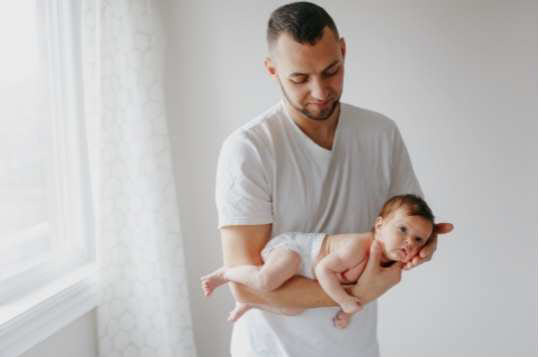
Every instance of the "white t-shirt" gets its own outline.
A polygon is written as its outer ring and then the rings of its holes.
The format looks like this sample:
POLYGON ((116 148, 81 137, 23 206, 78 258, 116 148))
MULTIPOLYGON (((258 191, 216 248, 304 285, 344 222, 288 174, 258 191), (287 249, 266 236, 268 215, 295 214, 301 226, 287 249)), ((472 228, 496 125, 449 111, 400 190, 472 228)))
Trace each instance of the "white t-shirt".
MULTIPOLYGON (((223 143, 218 161, 216 183, 216 200, 219 222, 217 226, 267 224, 272 222, 272 237, 285 232, 296 232, 337 234, 369 231, 384 202, 393 195, 407 193, 423 195, 415 175, 405 146, 395 123, 381 114, 342 103, 332 150, 328 150, 313 142, 293 121, 281 101, 269 109, 233 132, 223 143)), ((354 315, 349 326, 342 330, 335 328, 330 321, 339 308, 335 307, 309 309, 297 316, 284 316, 256 309, 250 310, 234 324, 231 345, 232 357, 268 356, 273 357, 325 357, 336 353, 340 357, 379 357, 377 337, 377 303, 372 301, 359 313, 354 315)))

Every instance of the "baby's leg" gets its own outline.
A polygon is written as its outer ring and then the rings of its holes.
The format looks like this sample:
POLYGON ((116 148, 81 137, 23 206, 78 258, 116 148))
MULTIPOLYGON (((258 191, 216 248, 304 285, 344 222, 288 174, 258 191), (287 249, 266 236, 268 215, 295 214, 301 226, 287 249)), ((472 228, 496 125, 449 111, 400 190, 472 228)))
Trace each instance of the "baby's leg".
POLYGON ((207 275, 201 277, 201 283, 203 291, 205 296, 209 296, 213 291, 214 289, 223 284, 229 281, 224 277, 224 273, 227 267, 222 267, 207 275))
POLYGON ((347 327, 353 315, 352 313, 345 313, 341 308, 333 318, 333 325, 338 328, 342 329, 347 327))
POLYGON ((221 285, 232 281, 244 284, 253 288, 255 278, 261 267, 253 265, 240 265, 238 266, 228 268, 224 266, 207 275, 201 277, 201 284, 205 296, 209 296, 213 291, 213 290, 221 285))
POLYGON ((272 291, 278 288, 288 280, 299 272, 301 262, 301 258, 298 253, 283 246, 276 248, 270 252, 265 263, 261 268, 258 275, 258 290, 265 291, 272 291))
POLYGON ((249 265, 241 265, 233 267, 222 267, 208 275, 202 277, 202 288, 206 296, 209 296, 215 288, 230 281, 243 284, 256 290, 263 291, 271 291, 277 288, 298 272, 301 262, 299 254, 284 247, 280 247, 273 250, 269 255, 265 264, 261 266, 249 265))
POLYGON ((228 317, 228 321, 236 321, 247 311, 253 307, 253 305, 246 303, 244 303, 236 302, 234 309, 230 312, 228 317))

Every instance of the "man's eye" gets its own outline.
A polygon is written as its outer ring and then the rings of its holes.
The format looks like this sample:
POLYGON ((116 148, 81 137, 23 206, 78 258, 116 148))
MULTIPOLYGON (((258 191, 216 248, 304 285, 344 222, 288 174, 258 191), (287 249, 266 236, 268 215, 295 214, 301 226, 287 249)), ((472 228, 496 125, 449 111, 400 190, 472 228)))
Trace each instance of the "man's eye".
POLYGON ((416 236, 415 241, 420 244, 423 242, 423 239, 418 237, 417 238, 416 236))
POLYGON ((307 81, 306 77, 294 77, 290 79, 291 82, 295 84, 301 84, 306 82, 307 81))
POLYGON ((340 68, 339 66, 334 68, 333 68, 326 72, 325 75, 328 76, 332 76, 338 73, 338 72, 340 68))
POLYGON ((407 231, 406 228, 407 227, 401 226, 400 229, 401 232, 404 233, 407 231))

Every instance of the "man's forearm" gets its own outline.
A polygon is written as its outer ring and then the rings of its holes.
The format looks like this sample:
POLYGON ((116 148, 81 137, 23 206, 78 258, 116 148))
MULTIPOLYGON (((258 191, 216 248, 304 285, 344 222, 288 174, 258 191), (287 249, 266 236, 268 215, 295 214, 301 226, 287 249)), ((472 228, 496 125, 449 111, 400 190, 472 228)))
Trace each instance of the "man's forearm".
MULTIPOLYGON (((306 309, 324 307, 339 306, 336 302, 330 298, 320 286, 319 282, 299 276, 294 276, 280 287, 270 292, 262 292, 249 288, 244 285, 230 282, 229 284, 235 299, 239 302, 272 306, 282 308, 295 308, 306 309)), ((359 298, 363 306, 378 298, 380 294, 363 285, 357 284, 344 286, 347 293, 359 298)))
MULTIPOLYGON (((280 287, 270 292, 263 292, 248 288, 244 285, 230 282, 229 285, 236 301, 246 303, 271 306, 280 308, 303 309, 338 305, 322 290, 317 281, 298 276, 293 276, 280 287)), ((229 226, 221 229, 221 234, 223 245, 223 260, 225 266, 230 267, 241 265, 255 265, 259 266, 263 264, 260 253, 270 239, 272 224, 265 225, 237 226, 229 226)))
POLYGON ((231 289, 236 301, 254 304, 260 304, 283 308, 297 308, 304 309, 324 307, 338 306, 322 289, 317 281, 298 276, 295 276, 291 278, 280 287, 270 292, 262 292, 249 288, 242 284, 230 283, 231 289))

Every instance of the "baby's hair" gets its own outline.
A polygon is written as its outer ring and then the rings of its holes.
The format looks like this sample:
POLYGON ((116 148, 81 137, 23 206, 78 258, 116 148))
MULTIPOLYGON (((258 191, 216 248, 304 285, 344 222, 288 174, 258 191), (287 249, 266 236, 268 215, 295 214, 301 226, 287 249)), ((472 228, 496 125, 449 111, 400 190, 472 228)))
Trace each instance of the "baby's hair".
MULTIPOLYGON (((402 207, 406 210, 407 215, 412 216, 419 216, 424 218, 430 222, 434 225, 434 216, 431 209, 423 199, 416 195, 412 194, 406 194, 402 195, 397 195, 392 197, 386 201, 378 216, 385 218, 398 209, 402 207)), ((375 232, 375 224, 372 228, 372 232, 375 232)))

